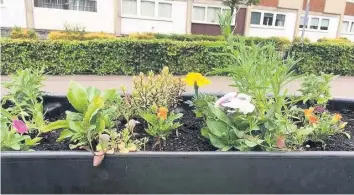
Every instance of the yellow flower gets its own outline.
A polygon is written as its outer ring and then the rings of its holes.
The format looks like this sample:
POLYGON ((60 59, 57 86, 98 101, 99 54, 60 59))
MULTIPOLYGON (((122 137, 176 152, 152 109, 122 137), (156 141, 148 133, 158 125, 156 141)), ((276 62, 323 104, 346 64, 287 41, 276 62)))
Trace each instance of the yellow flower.
POLYGON ((189 86, 194 86, 195 82, 199 88, 200 87, 211 84, 211 83, 212 82, 205 77, 201 75, 203 74, 192 72, 191 72, 186 75, 186 76, 187 77, 182 80, 189 86))
POLYGON ((160 107, 158 110, 157 116, 159 117, 157 118, 160 118, 164 120, 168 119, 167 118, 168 109, 165 107, 160 107))
POLYGON ((304 115, 308 118, 313 115, 314 108, 308 108, 310 109, 305 109, 304 111, 304 115))
POLYGON ((337 113, 333 116, 332 121, 335 123, 341 120, 342 118, 343 117, 339 114, 337 113))

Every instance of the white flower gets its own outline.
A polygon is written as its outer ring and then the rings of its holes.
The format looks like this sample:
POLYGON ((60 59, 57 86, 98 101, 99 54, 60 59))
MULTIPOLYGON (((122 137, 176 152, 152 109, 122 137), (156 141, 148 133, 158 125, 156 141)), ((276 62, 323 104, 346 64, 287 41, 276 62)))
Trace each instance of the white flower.
MULTIPOLYGON (((250 102, 252 97, 245 94, 240 94, 236 96, 235 95, 233 99, 229 98, 227 102, 223 103, 220 104, 224 107, 225 107, 233 109, 234 110, 228 111, 232 113, 236 111, 237 110, 242 113, 245 114, 247 114, 252 112, 255 110, 255 106, 250 102)), ((221 97, 218 101, 221 99, 222 99, 221 97)))
POLYGON ((136 125, 137 124, 141 123, 140 122, 133 119, 129 120, 129 121, 125 126, 129 129, 134 129, 134 128, 136 125))
POLYGON ((222 104, 225 103, 229 102, 237 97, 237 93, 236 92, 233 92, 229 93, 223 96, 219 99, 216 101, 215 106, 217 107, 221 107, 222 104))

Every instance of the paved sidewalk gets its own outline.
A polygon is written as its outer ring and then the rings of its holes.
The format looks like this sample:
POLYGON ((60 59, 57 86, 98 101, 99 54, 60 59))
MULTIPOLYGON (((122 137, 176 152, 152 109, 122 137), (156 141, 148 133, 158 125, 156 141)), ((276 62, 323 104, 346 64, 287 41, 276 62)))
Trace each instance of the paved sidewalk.
MULTIPOLYGON (((72 80, 76 81, 87 87, 90 86, 94 86, 102 90, 109 88, 120 88, 120 86, 125 85, 130 92, 132 88, 132 77, 128 76, 96 76, 82 75, 80 76, 47 76, 47 80, 45 82, 45 87, 42 87, 44 91, 60 95, 65 95, 67 91, 69 85, 69 81, 72 80)), ((331 88, 332 96, 336 98, 354 98, 354 77, 338 77, 337 79, 333 80, 331 84, 331 88)), ((236 90, 234 88, 229 86, 232 82, 232 80, 226 77, 219 77, 215 76, 213 77, 207 77, 211 80, 212 84, 204 87, 200 89, 201 92, 210 93, 225 93, 236 90)), ((300 86, 300 82, 296 81, 291 83, 286 86, 290 93, 292 93, 298 90, 300 86)), ((1 76, 1 82, 9 80, 9 76, 1 76)), ((188 87, 186 93, 193 93, 193 87, 188 87)), ((7 93, 5 89, 1 86, 1 94, 7 93)))

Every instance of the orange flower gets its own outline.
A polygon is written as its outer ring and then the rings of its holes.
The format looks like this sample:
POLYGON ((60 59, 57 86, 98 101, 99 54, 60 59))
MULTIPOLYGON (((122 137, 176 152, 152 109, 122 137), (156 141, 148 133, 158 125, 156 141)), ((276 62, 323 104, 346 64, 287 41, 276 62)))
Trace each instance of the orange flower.
POLYGON ((318 122, 318 118, 314 115, 311 115, 308 117, 309 121, 310 124, 314 124, 318 122))
POLYGON ((165 107, 160 107, 158 110, 157 116, 159 117, 157 118, 160 118, 164 120, 168 119, 167 118, 168 109, 165 107))
POLYGON ((341 120, 342 118, 342 116, 340 114, 336 113, 333 117, 333 119, 332 117, 333 122, 337 122, 341 120))
POLYGON ((305 109, 304 111, 305 117, 309 117, 308 118, 313 115, 314 108, 308 108, 310 109, 305 109))

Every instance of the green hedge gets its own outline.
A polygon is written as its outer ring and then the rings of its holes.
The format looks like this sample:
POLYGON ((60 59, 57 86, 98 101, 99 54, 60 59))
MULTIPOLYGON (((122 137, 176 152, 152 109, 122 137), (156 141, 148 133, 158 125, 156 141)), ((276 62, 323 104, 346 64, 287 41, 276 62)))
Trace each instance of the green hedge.
MULTIPOLYGON (((230 63, 230 58, 214 54, 226 51, 225 42, 219 41, 210 42, 206 41, 175 41, 164 39, 142 40, 122 38, 120 39, 81 41, 49 41, 23 40, 1 39, 1 74, 7 74, 15 72, 18 69, 22 69, 30 67, 35 67, 39 68, 44 67, 47 74, 58 75, 85 74, 90 74, 105 75, 109 74, 120 75, 132 75, 140 72, 146 72, 151 70, 157 72, 161 70, 163 66, 169 66, 173 74, 185 74, 191 71, 206 73, 210 71, 215 67, 220 67, 230 63)), ((322 71, 329 73, 354 76, 354 44, 346 44, 310 43, 308 44, 295 44, 288 50, 296 56, 296 58, 302 60, 298 63, 297 68, 300 73, 318 73, 322 71)))
MULTIPOLYGON (((180 41, 224 41, 224 37, 222 36, 199 35, 191 35, 171 34, 153 34, 149 33, 152 35, 157 39, 166 39, 180 41)), ((287 38, 279 37, 271 37, 267 38, 257 37, 253 37, 235 36, 235 41, 237 41, 237 39, 241 39, 245 40, 246 44, 251 44, 252 42, 257 44, 261 44, 274 43, 276 47, 281 49, 285 49, 289 46, 291 42, 287 38)))
POLYGON ((169 66, 172 73, 179 74, 184 74, 191 71, 196 71, 204 73, 209 72, 214 67, 221 66, 229 61, 229 57, 213 55, 213 52, 221 52, 225 50, 225 46, 209 47, 216 44, 224 45, 224 42, 182 42, 166 40, 145 40, 123 39, 103 40, 81 41, 37 41, 21 40, 1 39, 1 74, 7 74, 15 72, 16 70, 31 67, 39 68, 44 66, 46 74, 58 75, 81 74, 93 74, 104 75, 108 74, 125 75, 130 75, 135 74, 141 71, 145 72, 152 70, 157 72, 161 70, 163 66, 169 66))
POLYGON ((315 43, 310 44, 297 44, 293 45, 290 51, 295 55, 297 59, 301 59, 301 60, 297 67, 300 73, 313 73, 317 74, 322 71, 326 73, 332 73, 340 75, 354 76, 354 44, 343 44, 315 43))

